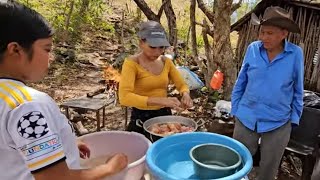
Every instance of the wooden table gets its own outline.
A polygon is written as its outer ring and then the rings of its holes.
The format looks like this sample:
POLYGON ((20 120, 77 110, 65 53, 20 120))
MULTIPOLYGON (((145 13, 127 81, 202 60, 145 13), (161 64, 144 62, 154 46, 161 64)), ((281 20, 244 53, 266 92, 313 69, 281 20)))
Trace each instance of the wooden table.
POLYGON ((109 99, 107 95, 105 94, 100 94, 90 98, 86 96, 68 100, 69 101, 63 102, 60 106, 60 107, 65 109, 65 114, 68 119, 70 119, 69 109, 80 109, 92 111, 96 113, 97 129, 98 132, 103 127, 105 127, 105 108, 113 103, 114 103, 114 99, 109 99), (100 119, 101 121, 100 112, 102 109, 102 126, 100 126, 101 124, 100 119))

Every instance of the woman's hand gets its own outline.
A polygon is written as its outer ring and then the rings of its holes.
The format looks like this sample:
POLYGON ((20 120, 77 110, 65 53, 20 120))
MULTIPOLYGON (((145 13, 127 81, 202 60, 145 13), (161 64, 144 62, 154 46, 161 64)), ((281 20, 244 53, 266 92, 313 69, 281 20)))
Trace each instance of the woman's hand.
POLYGON ((178 111, 184 110, 181 108, 181 102, 177 99, 179 98, 173 97, 167 97, 166 99, 165 97, 164 103, 165 107, 169 107, 174 109, 178 111))
POLYGON ((83 159, 89 158, 90 156, 90 150, 88 146, 83 142, 79 140, 77 142, 78 150, 79 148, 80 157, 83 159))
POLYGON ((181 107, 181 102, 177 99, 179 98, 173 97, 149 97, 147 102, 148 106, 155 106, 168 107, 174 109, 178 111, 182 111, 183 109, 181 107))
POLYGON ((191 108, 193 106, 193 102, 188 92, 184 92, 182 95, 181 102, 183 108, 191 108))

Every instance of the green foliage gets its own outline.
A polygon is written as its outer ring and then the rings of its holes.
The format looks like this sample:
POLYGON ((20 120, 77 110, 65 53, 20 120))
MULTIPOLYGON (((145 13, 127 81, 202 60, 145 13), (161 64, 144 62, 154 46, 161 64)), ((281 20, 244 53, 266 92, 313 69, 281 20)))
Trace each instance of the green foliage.
POLYGON ((20 2, 34 9, 40 13, 52 24, 55 29, 57 33, 57 41, 63 40, 60 36, 67 36, 67 39, 71 37, 71 41, 77 41, 81 37, 81 33, 84 28, 89 29, 99 29, 114 32, 114 27, 103 20, 103 13, 109 10, 104 0, 47 0, 43 1, 35 0, 17 0, 20 2))
POLYGON ((223 99, 222 95, 219 91, 215 91, 211 90, 211 92, 209 94, 209 101, 214 102, 216 102, 222 99, 223 99))
POLYGON ((231 17, 231 22, 234 23, 240 19, 245 15, 251 11, 261 0, 244 0, 239 8, 235 11, 231 17))
POLYGON ((201 48, 204 47, 204 41, 202 37, 197 37, 197 46, 201 48))
MULTIPOLYGON (((189 34, 189 38, 188 36, 190 25, 189 19, 187 18, 182 19, 181 17, 180 23, 179 21, 177 25, 178 29, 178 34, 177 32, 178 39, 180 39, 186 41, 187 41, 187 37, 189 41, 189 45, 191 42, 191 34, 189 34)), ((203 48, 204 46, 204 41, 202 37, 201 31, 198 27, 196 37, 197 42, 196 43, 199 49, 203 48)), ((188 48, 186 49, 186 53, 188 56, 192 54, 191 50, 192 49, 188 48)))
POLYGON ((113 25, 106 22, 102 21, 100 25, 100 28, 105 31, 112 32, 110 33, 115 33, 115 29, 113 25))
MULTIPOLYGON (((177 34, 179 39, 187 40, 188 36, 190 23, 188 22, 184 25, 186 26, 182 26, 178 27, 178 34, 177 34)), ((176 25, 179 26, 179 25, 180 24, 176 25)))

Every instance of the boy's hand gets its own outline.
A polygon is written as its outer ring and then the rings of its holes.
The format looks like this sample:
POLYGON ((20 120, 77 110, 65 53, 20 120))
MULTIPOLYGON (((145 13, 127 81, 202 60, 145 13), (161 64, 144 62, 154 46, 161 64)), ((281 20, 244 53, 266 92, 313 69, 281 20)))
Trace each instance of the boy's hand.
POLYGON ((113 174, 115 174, 119 172, 125 168, 127 167, 128 163, 128 159, 126 155, 122 153, 118 153, 120 154, 116 154, 106 161, 106 163, 110 169, 110 173, 113 174))
POLYGON ((90 150, 88 146, 83 142, 79 140, 78 141, 77 143, 80 155, 81 158, 84 159, 89 158, 90 156, 90 150))

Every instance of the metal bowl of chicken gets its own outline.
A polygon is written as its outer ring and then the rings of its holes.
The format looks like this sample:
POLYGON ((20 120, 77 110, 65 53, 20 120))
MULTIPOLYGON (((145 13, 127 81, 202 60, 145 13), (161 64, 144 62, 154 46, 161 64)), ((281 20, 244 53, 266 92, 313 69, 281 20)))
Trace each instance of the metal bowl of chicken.
POLYGON ((193 120, 189 118, 180 116, 161 116, 149 119, 143 123, 143 128, 147 137, 148 138, 153 142, 163 137, 178 133, 191 132, 192 132, 196 131, 199 125, 193 120))

